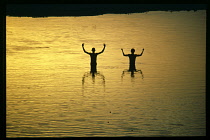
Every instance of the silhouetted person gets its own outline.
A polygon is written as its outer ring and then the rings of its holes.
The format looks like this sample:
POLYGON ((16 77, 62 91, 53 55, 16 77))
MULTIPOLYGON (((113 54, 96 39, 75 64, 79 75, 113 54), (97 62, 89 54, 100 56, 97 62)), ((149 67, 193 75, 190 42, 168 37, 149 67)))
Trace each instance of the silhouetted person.
POLYGON ((129 71, 136 71, 135 63, 136 57, 141 56, 143 54, 144 50, 145 49, 143 49, 141 54, 137 55, 139 54, 134 54, 135 50, 136 49, 131 49, 131 54, 124 54, 123 49, 121 49, 124 56, 128 56, 130 61, 128 62, 130 62, 129 65, 129 71))
POLYGON ((83 42, 82 47, 84 52, 90 55, 91 59, 91 64, 90 62, 91 68, 91 72, 96 72, 97 70, 96 71, 97 63, 97 55, 98 55, 104 52, 106 46, 104 43, 104 47, 102 51, 98 53, 95 53, 95 48, 92 48, 92 53, 87 52, 84 48, 84 44, 83 42))

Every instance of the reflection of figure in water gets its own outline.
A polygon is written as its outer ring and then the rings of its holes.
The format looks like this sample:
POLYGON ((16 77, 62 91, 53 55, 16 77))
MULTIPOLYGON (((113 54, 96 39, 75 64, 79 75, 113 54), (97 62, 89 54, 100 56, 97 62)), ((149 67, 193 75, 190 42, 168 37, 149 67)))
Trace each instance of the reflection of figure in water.
POLYGON ((136 71, 132 70, 134 71, 127 70, 125 71, 123 71, 121 78, 123 78, 126 72, 131 72, 131 75, 130 75, 133 79, 135 76, 134 75, 135 73, 134 72, 138 73, 138 71, 141 75, 143 80, 144 76, 142 70, 134 70, 136 71))
POLYGON ((99 72, 87 72, 83 75, 82 80, 82 84, 86 83, 85 82, 85 78, 90 77, 88 76, 92 76, 92 81, 94 85, 95 82, 95 78, 96 76, 100 76, 102 80, 102 82, 103 86, 105 83, 105 79, 104 75, 99 72))
POLYGON ((92 84, 95 85, 95 80, 97 76, 97 82, 99 79, 99 84, 103 86, 103 87, 105 91, 105 76, 99 72, 87 72, 83 75, 82 80, 82 90, 83 88, 82 92, 84 93, 85 88, 85 84, 87 86, 89 82, 90 82, 88 77, 91 76, 92 78, 92 84))
POLYGON ((128 56, 130 61, 129 70, 129 71, 134 72, 132 71, 136 71, 135 63, 136 57, 141 56, 142 56, 142 55, 144 51, 144 49, 143 49, 141 54, 137 55, 139 54, 134 54, 135 50, 136 49, 131 49, 131 54, 124 54, 123 49, 121 49, 124 56, 128 56))
POLYGON ((84 52, 90 55, 91 59, 91 64, 90 62, 91 68, 91 72, 96 72, 97 71, 96 66, 97 68, 97 55, 98 55, 104 52, 106 46, 104 43, 104 47, 102 51, 98 53, 95 53, 95 48, 92 48, 92 53, 87 52, 84 48, 84 44, 83 42, 82 47, 84 52))

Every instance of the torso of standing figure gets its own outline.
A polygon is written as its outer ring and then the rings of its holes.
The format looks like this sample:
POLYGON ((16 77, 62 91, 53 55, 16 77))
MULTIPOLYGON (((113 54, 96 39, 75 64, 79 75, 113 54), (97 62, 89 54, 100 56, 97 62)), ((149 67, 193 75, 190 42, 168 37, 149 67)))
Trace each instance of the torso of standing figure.
POLYGON ((97 56, 99 54, 95 53, 90 53, 92 54, 89 54, 91 58, 91 64, 96 64, 97 56))
POLYGON ((135 64, 135 62, 137 55, 133 54, 129 54, 128 57, 129 55, 130 64, 135 64))

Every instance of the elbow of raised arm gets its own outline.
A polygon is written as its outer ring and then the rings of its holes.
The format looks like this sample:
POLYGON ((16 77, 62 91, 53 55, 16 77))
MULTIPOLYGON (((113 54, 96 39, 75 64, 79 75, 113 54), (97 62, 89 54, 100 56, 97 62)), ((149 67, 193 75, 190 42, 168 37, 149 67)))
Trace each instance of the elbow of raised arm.
POLYGON ((104 49, 99 53, 103 53, 105 49, 104 49))
POLYGON ((83 49, 84 53, 89 53, 87 51, 83 49))
POLYGON ((143 55, 143 51, 140 55, 141 57, 143 55))

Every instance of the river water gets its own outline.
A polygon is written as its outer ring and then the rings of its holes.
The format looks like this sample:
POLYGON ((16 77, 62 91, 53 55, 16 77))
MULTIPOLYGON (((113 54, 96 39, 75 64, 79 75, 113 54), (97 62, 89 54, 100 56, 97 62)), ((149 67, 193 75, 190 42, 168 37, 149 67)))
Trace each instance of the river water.
POLYGON ((206 96, 205 92, 206 86, 206 10, 199 11, 164 12, 160 11, 143 13, 125 14, 107 14, 98 16, 76 17, 54 17, 42 18, 20 17, 6 17, 6 39, 7 43, 6 48, 6 98, 6 137, 89 137, 100 136, 104 137, 109 136, 115 137, 124 136, 139 136, 143 137, 158 136, 206 136, 206 96), (82 51, 82 42, 87 51, 91 52, 92 47, 96 47, 96 52, 100 52, 103 48, 103 43, 107 44, 104 53, 98 55, 97 62, 97 68, 98 72, 94 74, 90 73, 90 56, 82 51), (127 71, 129 67, 129 58, 122 55, 121 48, 123 48, 126 54, 130 53, 130 49, 134 48, 136 54, 141 54, 143 47, 145 50, 142 56, 136 58, 136 64, 137 72, 131 73, 127 71))

